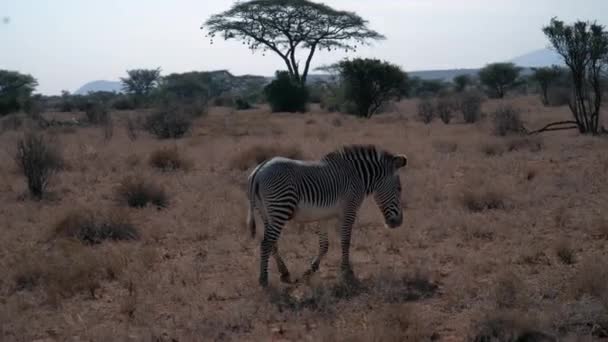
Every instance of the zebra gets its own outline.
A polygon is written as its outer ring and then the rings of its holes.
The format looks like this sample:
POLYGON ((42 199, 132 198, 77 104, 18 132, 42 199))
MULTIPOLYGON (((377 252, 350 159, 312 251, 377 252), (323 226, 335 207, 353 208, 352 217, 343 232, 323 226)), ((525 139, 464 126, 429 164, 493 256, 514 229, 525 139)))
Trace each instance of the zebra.
MULTIPOLYGON (((343 279, 350 281, 355 280, 349 258, 351 231, 360 207, 366 197, 373 194, 375 201, 383 215, 386 228, 396 228, 402 225, 403 219, 403 209, 401 203, 401 183, 398 171, 407 165, 407 157, 403 155, 394 155, 373 145, 346 145, 327 154, 318 161, 306 161, 277 157, 266 160, 255 167, 248 177, 248 192, 249 208, 246 222, 253 239, 257 233, 254 213, 256 209, 264 224, 264 234, 260 244, 260 264, 259 283, 261 287, 268 287, 268 262, 270 254, 274 257, 282 282, 291 284, 290 274, 279 252, 278 242, 283 226, 290 220, 299 223, 305 223, 336 218, 340 220, 342 258, 341 263, 341 274, 343 279)), ((319 250, 310 267, 304 274, 304 278, 308 278, 319 269, 322 258, 327 254, 329 245, 327 230, 320 227, 317 232, 319 240, 319 250)))

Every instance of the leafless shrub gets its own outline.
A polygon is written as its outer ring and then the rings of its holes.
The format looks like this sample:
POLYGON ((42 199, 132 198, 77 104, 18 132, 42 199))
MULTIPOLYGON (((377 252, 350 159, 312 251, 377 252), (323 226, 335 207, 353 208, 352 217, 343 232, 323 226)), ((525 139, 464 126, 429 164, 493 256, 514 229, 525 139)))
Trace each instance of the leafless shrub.
POLYGON ((406 341, 433 341, 437 336, 433 330, 432 322, 425 321, 417 314, 417 310, 410 304, 389 304, 381 310, 381 312, 371 318, 371 325, 368 331, 362 335, 355 337, 354 341, 385 341, 389 342, 406 341))
POLYGON ((421 98, 418 102, 417 109, 418 107, 418 116, 421 120, 423 123, 428 124, 432 122, 436 115, 435 111, 435 107, 431 98, 421 98))
POLYGON ((295 159, 303 159, 303 154, 300 148, 295 146, 288 147, 264 145, 256 145, 241 152, 234 157, 231 162, 231 166, 240 170, 245 170, 273 157, 278 156, 295 159))
POLYGON ((462 113, 464 121, 467 123, 474 123, 480 120, 482 115, 481 111, 481 107, 483 100, 483 96, 479 93, 474 91, 470 91, 462 94, 458 99, 458 105, 461 113, 462 113))
POLYGON ((331 121, 332 126, 337 127, 341 127, 343 124, 341 119, 336 117, 337 118, 333 118, 331 121))
POLYGON ((436 100, 435 110, 437 114, 444 124, 449 124, 453 117, 453 113, 458 107, 456 100, 449 96, 445 96, 440 98, 436 100))
POLYGON ((21 128, 24 124, 24 118, 19 114, 11 114, 6 116, 0 120, 0 133, 10 130, 17 130, 21 128))
POLYGON ((40 133, 34 132, 28 132, 17 144, 17 152, 15 158, 17 164, 19 168, 23 173, 27 180, 29 191, 34 197, 40 199, 46 191, 50 179, 63 165, 63 160, 57 144, 40 133))
POLYGON ((58 237, 63 237, 74 238, 86 244, 98 244, 105 240, 135 240, 139 238, 139 233, 131 222, 126 214, 122 212, 108 213, 104 214, 85 209, 78 209, 70 212, 55 225, 54 231, 54 235, 58 237))
POLYGON ((180 107, 164 107, 149 115, 146 119, 144 126, 146 130, 160 139, 175 139, 183 137, 190 129, 192 122, 192 115, 187 113, 180 107))
POLYGON ((139 176, 129 176, 124 178, 117 188, 116 191, 118 199, 130 207, 140 208, 144 207, 150 203, 160 208, 165 208, 168 204, 168 196, 163 188, 139 176))
POLYGON ((185 159, 177 148, 173 147, 174 148, 162 148, 154 151, 150 156, 148 161, 151 166, 159 169, 163 171, 187 170, 191 169, 192 165, 190 161, 185 159))
POLYGON ((104 140, 108 141, 112 139, 114 130, 114 126, 112 117, 111 113, 108 112, 106 120, 102 123, 103 127, 104 140))
POLYGON ((550 87, 548 93, 548 101, 550 106, 567 106, 570 102, 572 98, 572 90, 568 88, 564 87, 550 87))
POLYGON ((537 152, 543 150, 543 141, 538 137, 510 137, 506 143, 506 147, 509 152, 522 150, 523 149, 527 149, 532 152, 537 152))
POLYGON ((505 136, 512 133, 519 134, 523 133, 526 131, 522 121, 520 117, 520 111, 512 106, 510 105, 505 105, 500 107, 494 112, 493 116, 494 130, 495 134, 501 136, 505 136))

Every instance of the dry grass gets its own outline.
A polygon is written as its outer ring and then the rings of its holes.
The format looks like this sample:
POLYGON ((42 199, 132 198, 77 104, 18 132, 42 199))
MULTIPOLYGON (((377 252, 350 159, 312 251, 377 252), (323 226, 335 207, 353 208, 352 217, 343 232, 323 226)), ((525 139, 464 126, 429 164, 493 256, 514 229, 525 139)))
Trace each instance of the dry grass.
POLYGON ((235 168, 241 170, 246 170, 259 164, 266 160, 270 159, 273 157, 277 156, 294 159, 303 159, 303 154, 300 148, 295 146, 284 147, 280 146, 261 145, 257 145, 245 149, 232 159, 231 165, 235 168))
MULTIPOLYGON (((131 141, 127 119, 141 114, 133 112, 114 113, 113 139, 104 141, 100 127, 76 127, 68 134, 59 129, 53 133, 69 166, 54 176, 51 188, 56 201, 23 201, 26 188, 23 177, 13 163, 0 164, 0 273, 0 341, 58 340, 110 341, 114 340, 177 341, 218 340, 247 341, 347 341, 424 340, 447 341, 529 339, 542 333, 564 340, 598 340, 606 326, 606 237, 607 141, 603 138, 581 137, 574 131, 560 131, 542 135, 541 149, 532 137, 495 137, 489 120, 466 126, 459 114, 446 126, 437 119, 427 125, 417 120, 417 100, 406 100, 396 104, 396 110, 364 121, 347 115, 313 112, 302 115, 272 114, 263 106, 248 111, 231 113, 228 108, 212 108, 207 115, 194 120, 187 135, 175 143, 181 157, 187 156, 196 167, 186 172, 156 173, 147 161, 156 150, 174 145, 145 133, 131 141), (247 203, 244 189, 247 173, 256 163, 276 155, 314 160, 344 144, 375 144, 395 153, 406 153, 412 162, 400 174, 403 184, 404 226, 391 230, 383 227, 382 216, 372 198, 365 201, 357 216, 351 243, 351 263, 361 286, 347 287, 339 279, 341 252, 338 222, 321 222, 329 230, 330 250, 310 283, 282 285, 273 260, 269 269, 270 291, 258 288, 259 240, 251 240, 245 230, 247 203), (73 212, 83 205, 93 211, 96 224, 125 212, 140 238, 126 241, 108 239, 93 245, 75 239, 86 220, 73 212), (145 192, 156 186, 170 192, 170 204, 159 211, 154 204, 133 210, 125 195, 117 206, 116 192, 128 175, 133 175, 124 193, 145 193, 147 201, 154 197, 145 192), (556 242, 566 236, 576 261, 565 265, 556 254, 556 242), (483 144, 497 142, 505 151, 491 158, 479 150, 483 144), (65 219, 72 225, 56 234, 55 225, 65 219)), ((281 235, 279 248, 294 278, 300 278, 319 248, 314 224, 299 226, 289 223, 281 235)), ((536 96, 484 102, 480 112, 491 113, 504 101, 522 110, 521 119, 531 128, 543 127, 547 122, 570 119, 568 107, 543 107, 536 96)), ((0 146, 16 146, 22 127, 0 134, 0 146)), ((85 113, 42 113, 49 119, 67 120, 85 113)), ((12 152, 0 149, 0 159, 10 160, 12 152)))

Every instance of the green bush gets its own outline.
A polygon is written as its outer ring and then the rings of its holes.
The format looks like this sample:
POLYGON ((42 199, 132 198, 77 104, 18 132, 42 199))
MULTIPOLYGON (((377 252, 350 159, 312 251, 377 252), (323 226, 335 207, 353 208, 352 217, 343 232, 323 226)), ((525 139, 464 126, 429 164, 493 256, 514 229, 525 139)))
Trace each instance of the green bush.
POLYGON ((0 116, 24 110, 24 106, 30 97, 33 91, 38 84, 36 80, 31 75, 27 75, 12 71, 4 70, 0 70, 0 116))
POLYGON ((285 71, 277 71, 275 80, 274 80, 264 88, 264 92, 273 112, 305 112, 308 98, 308 91, 306 87, 301 85, 290 77, 289 73, 285 71))

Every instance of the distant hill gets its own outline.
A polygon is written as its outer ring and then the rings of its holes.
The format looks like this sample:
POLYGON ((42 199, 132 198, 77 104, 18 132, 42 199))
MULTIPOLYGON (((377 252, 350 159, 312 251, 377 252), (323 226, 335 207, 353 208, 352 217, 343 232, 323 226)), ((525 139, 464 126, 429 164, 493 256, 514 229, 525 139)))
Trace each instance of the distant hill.
MULTIPOLYGON (((556 65, 564 66, 563 59, 555 51, 545 48, 527 53, 506 61, 511 62, 523 68, 522 75, 528 75, 533 71, 529 68, 556 65)), ((260 83, 264 84, 273 80, 275 76, 263 76, 249 75, 235 76, 226 70, 209 71, 213 79, 222 80, 238 90, 253 84, 260 83)), ((455 69, 433 70, 407 71, 410 77, 418 77, 424 80, 435 80, 452 81, 454 77, 461 75, 466 75, 477 76, 479 69, 469 68, 471 69, 455 69)), ((87 83, 78 89, 74 94, 85 94, 92 91, 110 91, 121 92, 121 83, 117 81, 98 80, 87 83)), ((325 74, 308 74, 308 82, 312 84, 321 81, 329 80, 329 75, 325 74)))
POLYGON ((100 91, 117 92, 122 92, 121 82, 117 81, 97 80, 96 81, 92 81, 85 84, 76 90, 73 94, 80 95, 85 95, 90 92, 100 91))
POLYGON ((522 67, 542 67, 554 65, 564 66, 565 65, 562 57, 554 51, 546 48, 544 49, 539 49, 514 58, 508 61, 522 67))

